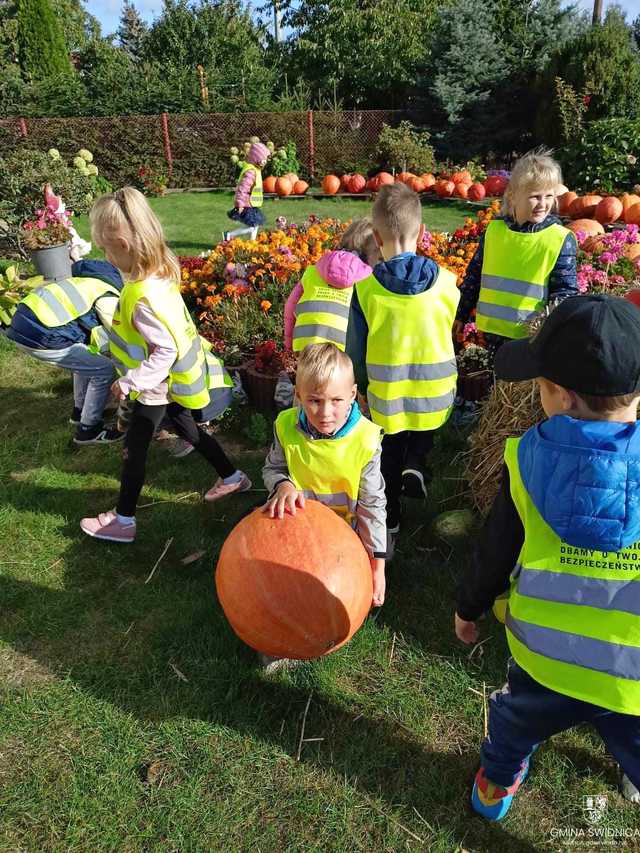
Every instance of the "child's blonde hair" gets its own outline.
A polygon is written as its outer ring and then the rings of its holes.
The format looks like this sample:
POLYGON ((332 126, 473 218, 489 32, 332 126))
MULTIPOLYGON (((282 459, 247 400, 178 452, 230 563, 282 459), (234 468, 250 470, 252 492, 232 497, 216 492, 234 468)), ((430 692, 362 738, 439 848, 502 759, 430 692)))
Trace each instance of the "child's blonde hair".
POLYGON ((90 218, 92 238, 99 247, 102 240, 123 237, 129 242, 131 249, 131 268, 127 273, 128 278, 134 282, 154 275, 180 282, 180 266, 176 257, 167 246, 162 226, 141 192, 131 187, 125 187, 115 192, 103 195, 96 200, 90 212, 90 218))
POLYGON ((355 384, 354 374, 352 361, 347 354, 331 343, 323 343, 319 344, 309 344, 303 350, 297 363, 296 374, 296 388, 304 386, 321 389, 325 387, 332 380, 336 373, 347 372, 351 384, 355 384))
POLYGON ((517 197, 534 189, 548 189, 553 188, 554 192, 562 183, 562 175, 560 166, 551 155, 551 151, 543 147, 539 147, 528 152, 517 160, 512 171, 511 177, 504 194, 502 206, 502 213, 512 218, 515 214, 515 206, 517 197))
POLYGON ((339 245, 340 249, 358 254, 364 260, 378 249, 374 238, 372 220, 368 217, 353 220, 343 234, 339 245))
POLYGON ((418 233, 422 222, 422 210, 419 195, 403 183, 395 183, 382 186, 375 199, 372 210, 372 225, 382 236, 401 239, 418 233))

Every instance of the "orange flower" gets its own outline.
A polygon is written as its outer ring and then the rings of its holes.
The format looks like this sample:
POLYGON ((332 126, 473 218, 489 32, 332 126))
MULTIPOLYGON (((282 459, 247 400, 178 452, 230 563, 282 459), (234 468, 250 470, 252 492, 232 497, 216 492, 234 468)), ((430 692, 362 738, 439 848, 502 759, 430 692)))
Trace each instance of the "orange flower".
POLYGON ((272 304, 271 302, 265 299, 264 299, 260 302, 260 306, 262 310, 266 313, 271 308, 272 304))

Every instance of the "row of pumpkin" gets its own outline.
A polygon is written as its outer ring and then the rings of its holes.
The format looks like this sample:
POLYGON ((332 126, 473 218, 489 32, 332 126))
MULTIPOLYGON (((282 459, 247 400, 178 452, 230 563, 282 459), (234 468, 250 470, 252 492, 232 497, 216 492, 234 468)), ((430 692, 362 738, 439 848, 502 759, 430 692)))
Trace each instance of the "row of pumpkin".
POLYGON ((603 196, 592 193, 581 196, 574 192, 568 190, 558 196, 558 202, 559 212, 561 216, 569 217, 572 221, 567 226, 575 232, 583 232, 588 235, 595 235, 604 233, 604 226, 618 222, 620 223, 640 225, 640 196, 633 193, 625 193, 620 196, 603 196))
MULTIPOLYGON (((480 201, 489 196, 502 196, 508 182, 505 177, 494 175, 487 177, 484 182, 473 181, 471 174, 466 170, 445 174, 441 174, 437 177, 431 173, 418 175, 408 172, 402 172, 394 175, 383 171, 368 179, 360 174, 346 174, 340 177, 333 174, 326 175, 321 182, 322 192, 327 195, 342 193, 358 194, 366 191, 377 192, 383 185, 398 182, 404 183, 417 193, 432 192, 442 198, 452 197, 480 201)), ((264 179, 263 188, 265 193, 274 193, 282 197, 290 195, 305 195, 310 185, 292 172, 277 178, 272 176, 264 179)))

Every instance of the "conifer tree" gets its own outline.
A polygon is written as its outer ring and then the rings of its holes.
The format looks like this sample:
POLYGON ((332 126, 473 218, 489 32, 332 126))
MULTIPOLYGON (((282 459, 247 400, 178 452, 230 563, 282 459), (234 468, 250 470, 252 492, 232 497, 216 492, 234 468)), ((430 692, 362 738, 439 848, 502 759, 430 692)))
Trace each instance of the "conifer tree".
POLYGON ((143 42, 147 32, 147 27, 140 15, 133 2, 129 0, 124 0, 121 14, 119 27, 117 33, 118 40, 121 46, 129 55, 134 61, 138 61, 142 58, 143 48, 143 42))
POLYGON ((17 0, 16 6, 18 59, 23 73, 34 80, 49 79, 71 73, 71 66, 61 25, 54 13, 49 0, 17 0))

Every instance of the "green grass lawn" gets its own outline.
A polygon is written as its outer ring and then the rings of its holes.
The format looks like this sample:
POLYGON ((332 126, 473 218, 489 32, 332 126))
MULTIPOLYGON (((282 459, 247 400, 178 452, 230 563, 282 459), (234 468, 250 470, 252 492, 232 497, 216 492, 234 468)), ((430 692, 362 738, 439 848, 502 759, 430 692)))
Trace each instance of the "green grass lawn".
MULTIPOLYGON (((195 193, 172 193, 161 198, 151 198, 150 203, 162 222, 170 246, 177 255, 197 255, 210 249, 221 240, 223 231, 236 227, 235 223, 227 217, 227 212, 233 205, 232 193, 213 192, 195 193)), ((288 221, 302 223, 309 214, 346 220, 370 214, 371 202, 336 197, 325 199, 302 199, 298 200, 266 199, 263 208, 267 220, 266 227, 274 227, 276 218, 281 215, 286 217, 288 221)), ((429 200, 425 199, 423 205, 423 218, 428 230, 447 231, 454 229, 463 223, 465 216, 475 216, 475 208, 462 202, 429 200)), ((89 239, 88 217, 79 217, 75 225, 84 238, 89 239)), ((92 256, 100 256, 99 251, 94 251, 92 256)))
MULTIPOLYGON (((502 684, 507 654, 502 629, 489 616, 483 627, 484 646, 473 656, 454 639, 452 621, 454 585, 472 544, 452 554, 429 538, 429 520, 438 511, 460 505, 458 471, 451 461, 465 441, 451 426, 439 436, 433 465, 438 474, 427 508, 410 505, 395 560, 388 570, 388 601, 344 649, 295 671, 266 677, 257 667, 255 657, 230 631, 214 595, 213 570, 220 544, 244 510, 262 496, 257 492, 211 507, 200 500, 213 478, 195 455, 174 461, 159 442, 153 447, 138 515, 139 539, 129 548, 87 539, 78 528, 79 518, 113 506, 118 482, 120 450, 113 448, 73 449, 70 440, 71 383, 65 374, 32 361, 0 340, 0 851, 389 851, 406 850, 520 852, 562 849, 550 833, 561 828, 589 829, 582 808, 584 794, 607 794, 606 827, 640 829, 640 814, 615 793, 616 768, 590 729, 559 736, 538 751, 532 774, 502 826, 490 826, 470 812, 468 798, 483 731, 483 694, 502 684), (173 541, 149 584, 148 575, 170 537, 173 541), (303 714, 310 696, 304 742, 298 759, 303 714), (182 558, 202 549, 201 560, 184 566, 182 558)), ((226 444, 258 484, 263 453, 230 436, 226 444)))

